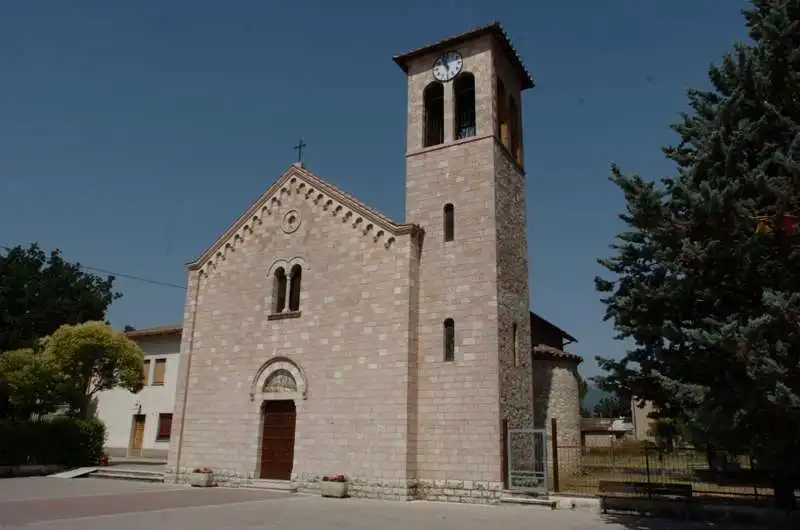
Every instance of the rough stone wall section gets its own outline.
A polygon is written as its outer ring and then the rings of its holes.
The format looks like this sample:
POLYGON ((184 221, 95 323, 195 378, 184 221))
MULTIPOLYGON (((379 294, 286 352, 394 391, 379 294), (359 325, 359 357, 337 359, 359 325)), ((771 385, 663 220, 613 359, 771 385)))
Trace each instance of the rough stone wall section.
POLYGON ((445 84, 445 144, 422 149, 423 91, 432 80, 430 68, 437 54, 419 58, 409 65, 409 97, 406 186, 406 220, 421 226, 425 233, 419 265, 419 324, 417 456, 417 476, 420 481, 419 495, 425 498, 447 496, 441 481, 469 481, 488 484, 501 482, 501 461, 498 376, 497 289, 497 252, 494 191, 495 181, 491 112, 492 98, 492 60, 490 39, 481 39, 458 47, 464 59, 463 71, 473 73, 476 86, 476 137, 453 141, 453 103, 452 83, 445 84), (455 324, 455 361, 444 362, 444 320, 451 317, 455 324), (454 204, 455 236, 449 243, 443 240, 443 209, 447 203, 454 204))
MULTIPOLYGON (((562 477, 566 476, 579 464, 581 439, 580 422, 580 398, 577 377, 577 362, 571 359, 547 358, 536 358, 533 363, 534 413, 536 428, 545 428, 551 434, 551 422, 554 417, 557 422, 557 431, 556 442, 559 448, 559 470, 562 477)), ((552 471, 553 454, 552 445, 548 440, 547 449, 548 468, 552 471)))
POLYGON ((218 476, 233 484, 259 476, 262 400, 250 398, 251 387, 260 367, 276 356, 287 357, 303 369, 306 397, 296 399, 297 413, 294 475, 344 474, 356 481, 371 483, 399 483, 408 480, 409 309, 411 235, 400 235, 390 248, 375 239, 365 223, 355 227, 357 219, 324 200, 316 201, 295 183, 282 192, 270 215, 252 226, 253 233, 195 285, 194 272, 190 273, 190 293, 181 359, 188 395, 179 394, 175 430, 182 426, 168 460, 169 474, 178 476, 197 466, 210 466, 218 476), (276 260, 303 263, 300 311, 292 318, 272 319, 272 270, 276 260), (293 211, 294 223, 287 231, 284 216, 293 211), (192 298, 193 286, 199 285, 196 298, 192 298), (185 414, 181 414, 181 402, 185 400, 185 414))
POLYGON ((501 414, 508 423, 509 428, 533 428, 533 388, 531 358, 527 247, 525 229, 525 179, 523 173, 499 142, 494 142, 495 185, 498 274, 498 331, 500 374, 500 402, 501 414))

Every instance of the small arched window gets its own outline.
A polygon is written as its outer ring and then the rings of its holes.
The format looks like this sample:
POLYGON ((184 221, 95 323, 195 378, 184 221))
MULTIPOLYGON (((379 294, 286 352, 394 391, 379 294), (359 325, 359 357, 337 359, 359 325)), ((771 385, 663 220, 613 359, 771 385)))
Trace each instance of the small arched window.
POLYGON ((442 83, 436 81, 429 84, 425 89, 423 94, 424 106, 424 135, 423 146, 426 147, 437 145, 444 142, 444 87, 442 83))
POLYGON ((472 137, 476 135, 475 87, 475 78, 471 73, 465 72, 458 75, 455 79, 453 85, 455 100, 455 125, 456 139, 472 137))
POLYGON ((290 311, 299 311, 300 307, 300 300, 302 276, 302 268, 298 263, 291 268, 290 282, 289 305, 290 311))
POLYGON ((521 132, 520 125, 520 117, 517 104, 512 96, 509 100, 508 113, 509 111, 509 127, 510 131, 509 138, 510 149, 509 150, 513 158, 520 164, 522 156, 520 141, 521 132))
POLYGON ((283 312, 286 307, 286 295, 287 279, 285 271, 283 267, 279 267, 274 273, 273 286, 273 312, 278 313, 283 312))
POLYGON ((454 321, 451 317, 444 321, 443 330, 444 328, 444 362, 452 362, 455 358, 455 332, 454 321))
POLYGON ((443 211, 443 225, 444 241, 449 242, 454 240, 454 205, 449 203, 444 206, 443 211))
POLYGON ((502 80, 498 77, 496 80, 497 84, 496 105, 497 128, 499 137, 502 144, 509 150, 509 134, 508 111, 508 103, 506 91, 502 80))

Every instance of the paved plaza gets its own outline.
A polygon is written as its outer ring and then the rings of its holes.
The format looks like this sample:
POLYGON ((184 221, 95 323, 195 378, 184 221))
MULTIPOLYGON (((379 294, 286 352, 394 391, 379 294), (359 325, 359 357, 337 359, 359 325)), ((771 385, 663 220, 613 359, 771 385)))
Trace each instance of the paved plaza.
POLYGON ((668 530, 735 527, 697 523, 690 523, 650 518, 617 518, 612 520, 590 512, 557 510, 526 506, 483 506, 422 502, 411 503, 357 499, 325 499, 315 496, 254 490, 217 488, 201 489, 169 485, 98 479, 21 478, 0 480, 0 529, 36 528, 58 530, 140 530, 144 528, 162 528, 196 530, 214 529, 351 530, 510 530, 525 529, 568 530, 668 530))

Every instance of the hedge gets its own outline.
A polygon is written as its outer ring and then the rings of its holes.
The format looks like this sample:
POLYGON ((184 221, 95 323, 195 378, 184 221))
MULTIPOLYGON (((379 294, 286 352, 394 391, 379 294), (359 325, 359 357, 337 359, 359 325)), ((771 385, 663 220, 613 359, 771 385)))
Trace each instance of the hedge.
POLYGON ((70 467, 90 466, 98 464, 103 453, 106 431, 104 424, 97 419, 85 420, 63 416, 59 416, 40 420, 21 421, 0 420, 0 466, 41 465, 58 465, 70 467))

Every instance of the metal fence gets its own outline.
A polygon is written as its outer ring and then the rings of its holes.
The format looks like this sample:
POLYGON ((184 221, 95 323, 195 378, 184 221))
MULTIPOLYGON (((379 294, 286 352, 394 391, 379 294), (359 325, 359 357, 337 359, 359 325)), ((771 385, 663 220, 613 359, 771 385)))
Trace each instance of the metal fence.
POLYGON ((535 491, 546 493, 548 489, 547 472, 547 438, 545 429, 512 429, 507 431, 508 477, 508 489, 535 491))
POLYGON ((728 502, 733 501, 762 504, 773 500, 770 473, 756 468, 748 457, 730 457, 721 452, 711 455, 691 449, 678 449, 665 451, 644 442, 631 440, 614 441, 607 447, 588 447, 581 445, 568 445, 562 446, 551 440, 553 444, 552 456, 551 491, 555 493, 586 495, 596 495, 600 481, 615 481, 672 484, 691 484, 694 497, 728 502))

